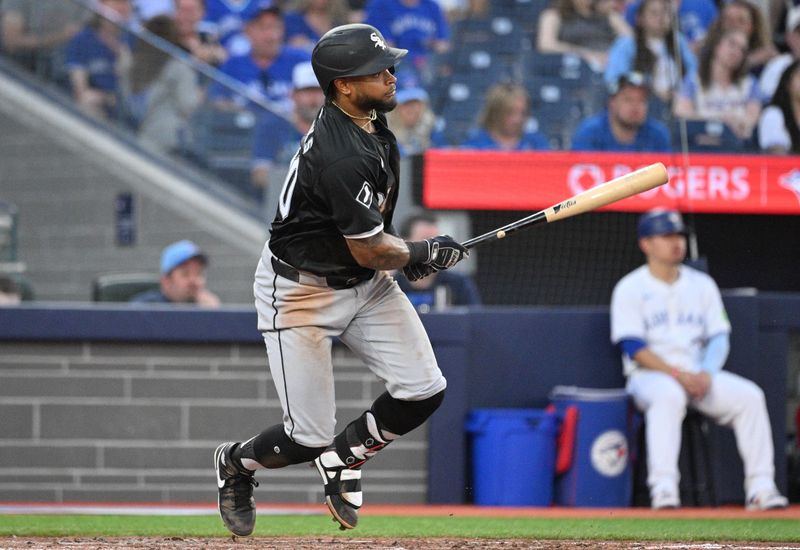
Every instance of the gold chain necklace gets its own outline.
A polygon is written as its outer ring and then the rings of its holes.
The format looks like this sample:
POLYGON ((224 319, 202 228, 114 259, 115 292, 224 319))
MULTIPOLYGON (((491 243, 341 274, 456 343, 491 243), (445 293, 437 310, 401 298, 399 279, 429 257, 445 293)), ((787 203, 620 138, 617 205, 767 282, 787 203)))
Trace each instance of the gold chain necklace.
POLYGON ((350 118, 354 120, 367 120, 363 125, 356 123, 360 128, 365 130, 368 125, 372 122, 377 119, 377 113, 375 109, 371 110, 368 116, 356 116, 349 113, 345 110, 337 103, 334 101, 330 102, 335 106, 342 112, 350 118))

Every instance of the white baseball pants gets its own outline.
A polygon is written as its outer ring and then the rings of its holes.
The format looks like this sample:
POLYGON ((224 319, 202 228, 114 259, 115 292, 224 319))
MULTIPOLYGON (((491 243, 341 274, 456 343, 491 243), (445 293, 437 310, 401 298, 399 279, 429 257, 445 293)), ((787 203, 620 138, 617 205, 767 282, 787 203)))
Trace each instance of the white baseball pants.
POLYGON ((648 485, 652 495, 662 491, 678 493, 679 474, 678 463, 681 441, 681 426, 688 405, 721 425, 733 428, 739 453, 743 461, 745 476, 744 487, 747 498, 762 491, 774 489, 774 458, 772 434, 763 391, 752 381, 730 372, 722 371, 713 376, 710 390, 702 399, 690 400, 684 389, 671 375, 639 368, 628 378, 627 391, 633 398, 636 405, 645 415, 648 475, 648 485))
POLYGON ((413 401, 426 399, 445 389, 446 381, 438 366, 428 337, 417 313, 395 281, 384 272, 377 272, 374 277, 351 288, 337 290, 327 287, 298 283, 275 274, 270 264, 262 259, 258 265, 254 287, 259 330, 263 332, 268 354, 270 370, 283 410, 283 422, 286 433, 299 444, 311 447, 327 446, 334 440, 336 419, 335 414, 334 376, 331 354, 332 338, 337 337, 361 359, 372 372, 384 381, 386 389, 393 398, 413 401))

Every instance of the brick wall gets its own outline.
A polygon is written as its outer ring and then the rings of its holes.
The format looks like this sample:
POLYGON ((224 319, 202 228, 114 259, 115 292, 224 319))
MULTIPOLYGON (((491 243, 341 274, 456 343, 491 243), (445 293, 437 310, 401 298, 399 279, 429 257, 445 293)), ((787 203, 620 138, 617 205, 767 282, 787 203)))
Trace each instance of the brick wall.
MULTIPOLYGON (((216 499, 212 456, 214 448, 222 441, 244 439, 281 420, 280 405, 268 372, 266 353, 261 344, 220 344, 208 345, 88 342, 40 343, 0 342, 0 501, 212 502, 216 499)), ((424 426, 395 443, 366 466, 363 485, 367 502, 417 503, 426 501, 427 473, 427 440, 424 426)), ((334 358, 339 429, 368 407, 383 390, 382 383, 345 348, 334 347, 334 358)), ((306 464, 258 473, 257 502, 322 502, 321 480, 306 464)))

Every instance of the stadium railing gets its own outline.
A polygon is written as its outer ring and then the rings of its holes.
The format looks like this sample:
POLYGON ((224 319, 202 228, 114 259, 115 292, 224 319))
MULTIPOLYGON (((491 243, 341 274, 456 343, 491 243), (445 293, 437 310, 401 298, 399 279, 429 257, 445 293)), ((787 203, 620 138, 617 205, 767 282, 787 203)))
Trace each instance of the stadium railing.
MULTIPOLYGON (((180 132, 177 147, 173 150, 161 150, 138 134, 129 109, 123 108, 103 119, 82 114, 112 132, 129 137, 131 143, 141 147, 142 152, 153 156, 161 163, 199 173, 205 187, 221 187, 240 198, 248 214, 261 217, 262 192, 250 184, 251 149, 255 120, 267 113, 285 117, 279 108, 265 97, 210 65, 196 59, 180 48, 133 23, 124 23, 116 19, 113 13, 103 9, 90 0, 63 0, 81 6, 92 17, 102 18, 121 28, 132 47, 137 41, 143 41, 189 67, 196 75, 198 86, 204 99, 188 119, 185 131, 180 132), (212 84, 247 106, 232 111, 219 109, 204 94, 212 84)), ((32 76, 49 95, 56 96, 60 104, 80 113, 72 97, 62 49, 55 54, 33 56, 33 73, 26 72, 27 76, 32 76)), ((14 57, 3 51, 0 41, 0 56, 13 62, 14 57)), ((118 93, 117 103, 125 106, 124 98, 118 93)))

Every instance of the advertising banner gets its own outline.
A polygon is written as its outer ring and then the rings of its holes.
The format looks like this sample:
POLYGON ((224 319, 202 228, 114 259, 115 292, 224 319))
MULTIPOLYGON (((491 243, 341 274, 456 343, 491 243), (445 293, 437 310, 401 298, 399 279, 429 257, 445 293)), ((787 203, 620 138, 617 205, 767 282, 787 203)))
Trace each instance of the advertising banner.
POLYGON ((609 211, 645 211, 655 207, 677 208, 682 211, 703 213, 800 214, 800 156, 689 154, 593 152, 510 152, 450 150, 430 150, 425 153, 423 188, 423 202, 426 207, 437 209, 512 210, 541 210, 594 186, 655 162, 663 162, 671 175, 668 183, 652 190, 610 205, 602 209, 609 211))

